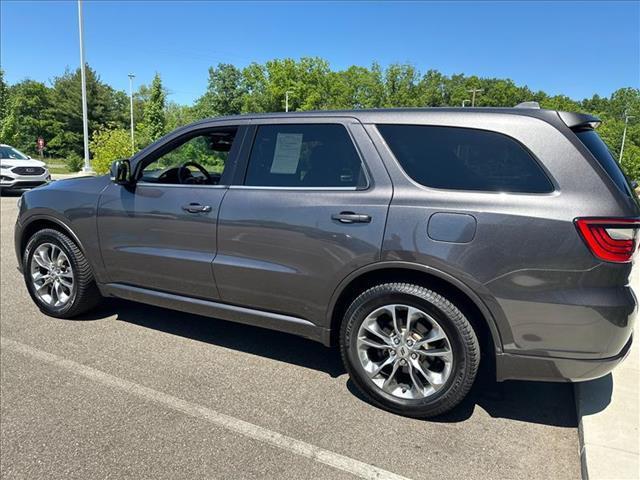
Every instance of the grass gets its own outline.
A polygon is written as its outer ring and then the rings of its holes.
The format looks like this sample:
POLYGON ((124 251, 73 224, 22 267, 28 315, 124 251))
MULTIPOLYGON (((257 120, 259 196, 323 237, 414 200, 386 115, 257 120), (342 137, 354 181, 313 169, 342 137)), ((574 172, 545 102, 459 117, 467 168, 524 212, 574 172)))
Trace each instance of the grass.
POLYGON ((66 174, 75 173, 70 171, 65 163, 64 159, 60 158, 46 158, 43 160, 46 164, 48 169, 51 174, 66 174))

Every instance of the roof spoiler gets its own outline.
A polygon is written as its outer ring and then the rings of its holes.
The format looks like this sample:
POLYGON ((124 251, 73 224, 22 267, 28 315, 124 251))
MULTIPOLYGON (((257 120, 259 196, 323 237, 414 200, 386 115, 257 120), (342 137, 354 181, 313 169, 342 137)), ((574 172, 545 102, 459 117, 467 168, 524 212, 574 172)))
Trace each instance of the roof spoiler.
POLYGON ((579 129, 583 128, 594 129, 598 127, 601 123, 601 119, 593 115, 571 112, 557 111, 558 115, 563 122, 571 129, 579 129))
POLYGON ((528 109, 540 109, 540 104, 536 101, 526 101, 518 104, 513 108, 528 109))
MULTIPOLYGON (((600 125, 601 121, 598 117, 587 114, 559 111, 557 113, 562 121, 570 128, 574 129, 587 128, 595 129, 600 125)), ((516 105, 514 108, 521 109, 542 109, 537 101, 526 101, 516 105)))

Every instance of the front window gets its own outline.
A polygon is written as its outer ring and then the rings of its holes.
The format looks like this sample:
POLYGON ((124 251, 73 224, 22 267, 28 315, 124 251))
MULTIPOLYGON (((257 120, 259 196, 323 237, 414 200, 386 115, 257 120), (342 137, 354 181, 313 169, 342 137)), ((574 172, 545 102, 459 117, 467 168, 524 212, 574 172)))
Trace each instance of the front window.
POLYGON ((237 128, 225 128, 214 130, 188 138, 171 147, 144 167, 140 180, 147 183, 170 184, 216 185, 220 183, 236 134, 237 128))
POLYGON ((30 158, 21 152, 14 148, 9 146, 4 145, 0 147, 0 159, 23 160, 27 160, 30 158))

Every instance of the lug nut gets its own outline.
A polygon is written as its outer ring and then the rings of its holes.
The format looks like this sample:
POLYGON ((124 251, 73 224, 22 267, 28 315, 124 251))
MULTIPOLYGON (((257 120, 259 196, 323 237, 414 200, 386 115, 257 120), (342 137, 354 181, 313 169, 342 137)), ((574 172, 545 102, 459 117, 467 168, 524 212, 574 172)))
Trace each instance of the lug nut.
POLYGON ((415 360, 416 358, 417 360, 417 354, 415 353, 414 352, 411 356, 411 358, 415 360))
POLYGON ((409 339, 408 341, 407 339, 407 345, 411 347, 413 345, 413 341, 409 339))
POLYGON ((405 364, 406 366, 406 362, 403 358, 400 363, 400 364, 404 366, 405 364))
POLYGON ((394 340, 394 344, 396 344, 396 345, 400 343, 398 342, 400 342, 398 338, 395 338, 394 340))

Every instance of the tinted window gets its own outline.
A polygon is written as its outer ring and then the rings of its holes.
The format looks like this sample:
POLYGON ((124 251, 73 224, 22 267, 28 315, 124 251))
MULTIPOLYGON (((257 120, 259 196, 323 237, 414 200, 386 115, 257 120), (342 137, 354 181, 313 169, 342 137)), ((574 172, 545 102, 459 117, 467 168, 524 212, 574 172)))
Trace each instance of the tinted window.
POLYGON ((330 124, 312 125, 266 125, 258 128, 250 157, 245 183, 252 186, 313 187, 359 187, 366 186, 366 180, 359 157, 347 132, 343 126, 330 124))
POLYGON ((589 150, 623 193, 631 196, 631 191, 626 178, 618 164, 604 142, 594 130, 589 129, 575 132, 581 141, 589 150))
POLYGON ((413 180, 428 187, 448 189, 504 192, 545 193, 553 190, 551 183, 535 160, 518 142, 502 134, 480 130, 461 128, 407 125, 378 125, 378 129, 402 167, 413 180))

